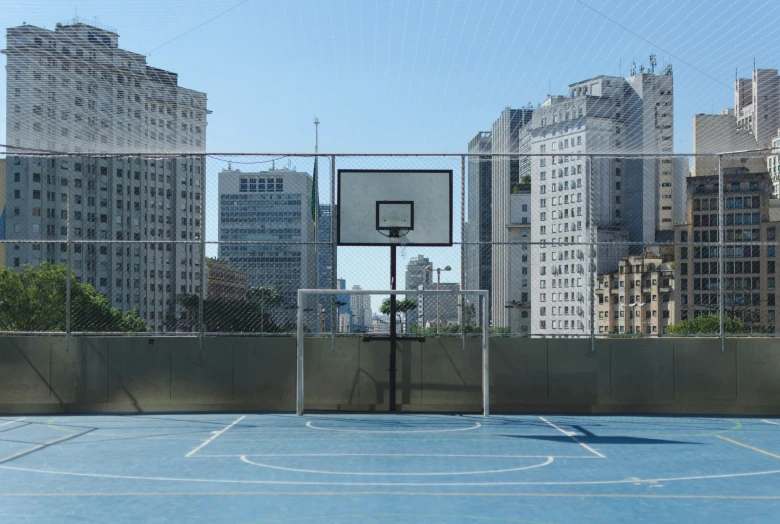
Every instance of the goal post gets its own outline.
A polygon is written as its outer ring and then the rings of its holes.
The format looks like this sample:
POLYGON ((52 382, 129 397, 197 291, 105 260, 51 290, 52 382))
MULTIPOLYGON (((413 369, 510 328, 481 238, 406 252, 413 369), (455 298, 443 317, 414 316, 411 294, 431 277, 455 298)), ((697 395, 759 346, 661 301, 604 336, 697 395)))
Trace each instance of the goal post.
MULTIPOLYGON (((478 297, 481 304, 476 310, 482 313, 480 321, 482 332, 481 344, 482 360, 481 386, 482 390, 482 407, 484 416, 489 416, 489 323, 488 290, 461 290, 457 289, 441 290, 370 290, 354 289, 350 290, 342 289, 299 289, 297 297, 297 349, 296 382, 296 415, 301 416, 304 412, 304 370, 305 316, 307 297, 313 295, 383 295, 440 296, 454 295, 478 297)), ((465 338, 464 319, 461 319, 461 337, 463 337, 465 350, 465 338)), ((459 301, 460 314, 463 315, 465 309, 463 300, 459 301)), ((394 319, 389 321, 395 323, 394 319)))

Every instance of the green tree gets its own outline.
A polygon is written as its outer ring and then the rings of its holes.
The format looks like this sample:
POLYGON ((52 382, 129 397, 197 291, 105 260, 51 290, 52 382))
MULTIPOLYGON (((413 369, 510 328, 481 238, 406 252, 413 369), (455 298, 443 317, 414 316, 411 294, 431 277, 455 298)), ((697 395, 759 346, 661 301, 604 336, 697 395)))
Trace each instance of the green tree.
MULTIPOLYGON (((417 305, 416 301, 410 298, 404 298, 404 299, 396 301, 396 314, 397 312, 399 322, 402 315, 405 317, 407 312, 417 309, 417 305)), ((390 302, 390 298, 385 298, 379 308, 380 313, 387 315, 391 314, 390 302)))
POLYGON ((279 288, 270 286, 251 287, 247 292, 247 304, 253 305, 259 309, 260 314, 259 316, 261 325, 260 332, 265 332, 264 320, 266 315, 266 311, 277 306, 282 302, 283 296, 279 288))
MULTIPOLYGON (((665 333, 668 334, 718 334, 720 331, 720 318, 718 314, 701 315, 691 320, 685 320, 673 325, 667 327, 665 333)), ((741 319, 735 316, 727 316, 724 320, 724 333, 744 333, 746 330, 741 319)))
MULTIPOLYGON (((46 262, 37 267, 26 265, 19 271, 0 267, 0 329, 10 331, 66 331, 67 287, 67 269, 64 264, 56 265, 46 262)), ((150 331, 144 319, 139 316, 137 310, 123 312, 118 308, 111 306, 107 298, 97 292, 93 286, 79 282, 75 276, 71 275, 71 331, 80 332, 137 332, 150 331)))
MULTIPOLYGON (((278 333, 286 329, 291 332, 295 329, 295 325, 282 327, 269 316, 268 309, 272 303, 276 303, 259 293, 252 295, 252 301, 215 299, 204 299, 203 304, 203 323, 205 332, 263 333, 278 333)), ((198 331, 200 327, 200 297, 196 294, 179 295, 176 304, 168 312, 168 329, 174 331, 198 331)))

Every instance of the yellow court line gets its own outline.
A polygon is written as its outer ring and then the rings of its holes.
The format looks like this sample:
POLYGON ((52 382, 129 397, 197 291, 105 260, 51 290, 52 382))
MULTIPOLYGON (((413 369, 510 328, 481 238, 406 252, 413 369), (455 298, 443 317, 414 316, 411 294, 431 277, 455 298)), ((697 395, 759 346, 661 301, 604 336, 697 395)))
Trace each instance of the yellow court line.
POLYGON ((15 494, 4 492, 0 494, 0 498, 69 497, 159 497, 182 496, 276 496, 284 495, 293 496, 370 496, 389 495, 393 496, 460 497, 496 497, 509 498, 513 497, 522 498, 542 497, 549 498, 612 498, 673 499, 712 499, 735 500, 780 500, 780 495, 755 496, 723 495, 625 494, 605 493, 601 494, 573 493, 490 493, 468 492, 426 492, 382 491, 368 492, 364 491, 318 492, 242 491, 244 492, 226 491, 228 492, 85 492, 63 493, 21 493, 15 494))
POLYGON ((780 459, 780 455, 774 454, 770 452, 736 441, 728 438, 721 435, 716 436, 721 439, 732 443, 745 448, 750 449, 777 459, 780 459))
POLYGON ((73 438, 79 434, 73 433, 60 438, 48 441, 33 447, 16 453, 0 459, 0 464, 1 464, 28 454, 38 450, 68 439, 73 438))

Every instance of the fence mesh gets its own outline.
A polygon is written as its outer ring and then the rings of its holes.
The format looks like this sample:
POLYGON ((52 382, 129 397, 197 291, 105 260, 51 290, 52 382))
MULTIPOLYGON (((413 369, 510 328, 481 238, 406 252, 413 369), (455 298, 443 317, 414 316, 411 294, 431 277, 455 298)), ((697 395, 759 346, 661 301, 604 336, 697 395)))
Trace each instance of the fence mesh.
MULTIPOLYGON (((0 258, 0 330, 7 333, 203 335, 212 334, 292 335, 296 328, 297 289, 385 289, 390 287, 389 247, 337 247, 337 170, 451 170, 453 174, 453 247, 401 246, 398 250, 398 289, 488 289, 490 329, 494 335, 532 337, 775 335, 776 238, 780 209, 773 182, 763 157, 755 154, 694 156, 554 154, 547 151, 531 155, 318 155, 311 155, 7 156, 0 258)), ((307 333, 353 335, 386 330, 390 321, 382 306, 384 297, 310 295, 304 307, 307 333)), ((399 322, 402 333, 463 335, 483 317, 479 301, 422 298, 410 293, 415 308, 404 311, 399 322)))

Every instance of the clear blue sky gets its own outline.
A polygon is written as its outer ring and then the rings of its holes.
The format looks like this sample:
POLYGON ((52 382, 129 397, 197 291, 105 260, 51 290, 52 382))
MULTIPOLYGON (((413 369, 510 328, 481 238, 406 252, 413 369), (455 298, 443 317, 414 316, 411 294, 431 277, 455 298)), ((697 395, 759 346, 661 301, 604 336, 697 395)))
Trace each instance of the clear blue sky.
MULTIPOLYGON (((732 83, 736 68, 747 77, 755 57, 758 67, 777 68, 780 61, 780 3, 776 0, 649 1, 583 0, 587 4, 626 28, 620 27, 576 0, 548 1, 329 0, 248 0, 229 12, 150 53, 149 64, 177 72, 182 86, 207 92, 212 113, 208 124, 209 151, 313 151, 313 115, 320 117, 320 152, 464 152, 469 139, 478 131, 488 129, 503 107, 540 103, 548 92, 565 93, 569 83, 602 74, 628 74, 632 59, 647 66, 650 53, 657 53, 659 64, 672 63, 675 74, 675 151, 690 152, 692 115, 733 106, 732 83)), ((78 14, 117 28, 121 47, 144 54, 242 2, 238 0, 149 0, 69 2, 58 0, 6 0, 0 8, 0 20, 5 28, 25 22, 49 28, 78 14)), ((369 273, 358 268, 353 255, 340 272, 351 283, 385 287, 385 255, 369 273)), ((460 255, 447 252, 434 262, 456 266, 460 255)), ((215 238, 215 221, 211 222, 209 238, 215 238)), ((298 163, 302 171, 312 168, 298 163)))

